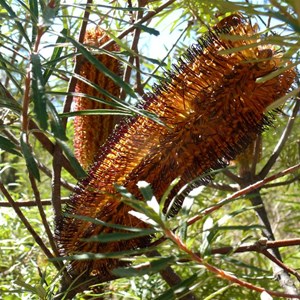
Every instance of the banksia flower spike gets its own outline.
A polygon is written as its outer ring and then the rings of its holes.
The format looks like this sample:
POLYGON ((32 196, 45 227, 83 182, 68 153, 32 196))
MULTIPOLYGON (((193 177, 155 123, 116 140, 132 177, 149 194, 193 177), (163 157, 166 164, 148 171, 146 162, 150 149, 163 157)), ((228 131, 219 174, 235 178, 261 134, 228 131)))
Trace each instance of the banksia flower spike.
MULTIPOLYGON (((76 157, 84 169, 87 169, 90 164, 94 161, 94 158, 100 147, 111 132, 114 126, 114 116, 110 115, 88 115, 86 116, 76 116, 74 120, 74 148, 76 157)), ((109 78, 102 73, 88 61, 81 57, 80 58, 80 68, 79 75, 96 84, 114 96, 119 98, 120 92, 120 88, 109 78)), ((99 47, 109 40, 109 37, 98 27, 87 30, 84 41, 85 44, 94 47, 99 47)), ((85 97, 75 97, 74 99, 76 111, 98 109, 105 109, 112 108, 107 105, 90 99, 85 97)), ((96 57, 102 64, 116 74, 121 76, 122 72, 120 62, 116 59, 104 54, 98 54, 96 57)), ((110 99, 102 94, 97 90, 86 83, 82 81, 78 80, 75 88, 75 92, 97 97, 101 99, 109 101, 110 99)), ((106 50, 111 51, 119 51, 119 48, 115 43, 106 50)))
MULTIPOLYGON (((166 202, 165 211, 180 188, 190 181, 211 170, 225 166, 248 146, 271 121, 264 113, 269 105, 288 91, 295 77, 294 70, 289 70, 260 84, 256 80, 278 69, 282 65, 281 55, 271 46, 257 46, 256 28, 247 23, 240 15, 232 15, 221 22, 196 44, 192 46, 167 75, 167 81, 153 88, 154 92, 145 96, 142 108, 158 115, 166 126, 162 126, 147 118, 140 116, 132 117, 122 121, 100 150, 94 164, 89 171, 88 177, 79 183, 66 208, 66 212, 71 215, 81 215, 99 219, 106 222, 136 227, 148 227, 144 222, 127 213, 132 209, 120 200, 121 196, 114 189, 115 183, 126 187, 129 192, 141 199, 136 183, 142 180, 150 183, 157 199, 160 199, 167 188, 174 179, 180 177, 180 181, 166 202)), ((141 238, 128 241, 106 243, 82 241, 82 239, 116 230, 69 217, 64 217, 57 229, 57 234, 61 255, 70 255, 84 252, 105 253, 147 246, 151 238, 141 238)), ((84 272, 104 278, 111 276, 111 270, 122 264, 116 259, 102 259, 86 261, 71 261, 71 274, 75 276, 84 272)), ((170 215, 175 215, 182 203, 182 198, 178 197, 170 211, 170 215)), ((206 184, 207 178, 194 184, 206 184)))

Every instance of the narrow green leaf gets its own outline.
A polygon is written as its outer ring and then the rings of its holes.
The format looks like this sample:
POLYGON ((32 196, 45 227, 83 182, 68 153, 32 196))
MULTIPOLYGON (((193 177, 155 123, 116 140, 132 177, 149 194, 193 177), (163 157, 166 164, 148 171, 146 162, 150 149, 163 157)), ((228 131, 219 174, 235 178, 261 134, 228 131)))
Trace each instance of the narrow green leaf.
POLYGON ((39 14, 39 10, 38 1, 36 0, 29 0, 29 5, 31 14, 31 18, 34 23, 36 23, 38 19, 39 14), (33 18, 34 16, 34 20, 33 18))
POLYGON ((161 33, 157 30, 153 28, 151 28, 147 26, 137 23, 138 24, 134 24, 135 27, 141 29, 143 31, 155 36, 159 36, 160 34, 161 33))
MULTIPOLYGON (((46 83, 49 79, 53 72, 53 70, 55 67, 60 58, 61 54, 63 50, 63 47, 60 47, 59 45, 65 42, 65 38, 61 36, 58 36, 55 45, 57 45, 58 46, 54 47, 50 60, 48 62, 48 66, 49 66, 44 73, 43 78, 44 76, 44 82, 46 83)), ((61 34, 66 35, 68 31, 68 30, 64 28, 61 32, 61 34)))
POLYGON ((29 0, 29 7, 30 15, 32 23, 32 42, 33 44, 36 40, 37 33, 38 31, 38 26, 37 28, 38 22, 39 8, 37 0, 29 0))
MULTIPOLYGON (((101 103, 109 105, 113 107, 119 108, 119 109, 123 107, 118 103, 117 103, 110 101, 105 100, 94 96, 83 93, 79 93, 73 92, 72 93, 68 92, 50 91, 49 90, 48 94, 53 95, 59 95, 77 97, 84 97, 101 103)), ((126 109, 127 104, 125 104, 124 106, 126 109)), ((70 113, 72 113, 71 111, 70 113)), ((66 114, 68 114, 67 112, 66 114)))
POLYGON ((83 169, 74 155, 74 154, 65 142, 57 138, 56 140, 69 160, 76 173, 79 179, 80 178, 85 178, 87 175, 85 171, 83 169))
POLYGON ((81 44, 72 38, 68 36, 65 34, 53 32, 53 34, 57 34, 57 35, 65 38, 68 42, 72 43, 75 48, 91 63, 99 70, 104 74, 111 79, 119 86, 124 89, 125 92, 129 95, 134 98, 138 98, 137 97, 135 93, 129 85, 125 82, 118 76, 106 67, 93 55, 81 44))
POLYGON ((126 256, 138 255, 143 254, 146 252, 150 251, 150 248, 143 248, 141 249, 132 250, 104 253, 84 253, 62 257, 58 257, 50 259, 48 260, 51 261, 64 261, 83 260, 93 260, 97 259, 118 258, 123 258, 126 256))
POLYGON ((198 274, 194 274, 188 278, 184 280, 179 284, 172 287, 164 293, 155 299, 156 300, 163 300, 178 299, 180 295, 185 294, 186 294, 190 291, 189 287, 197 280, 198 276, 198 274))
POLYGON ((55 137, 61 140, 67 141, 67 138, 65 134, 65 130, 64 127, 61 122, 61 118, 59 116, 55 107, 51 101, 48 101, 47 105, 48 107, 49 116, 50 120, 51 130, 55 137))
POLYGON ((203 224, 203 226, 202 231, 203 229, 202 236, 202 242, 199 250, 202 255, 206 254, 210 250, 211 246, 210 248, 211 241, 214 235, 215 235, 215 231, 213 227, 214 225, 213 219, 209 216, 208 216, 203 224))
POLYGON ((239 225, 233 226, 234 225, 230 226, 221 226, 217 227, 217 230, 228 230, 232 231, 233 230, 245 230, 260 229, 264 228, 264 226, 262 225, 239 225))
POLYGON ((93 109, 89 110, 83 110, 66 113, 63 113, 59 114, 59 117, 67 117, 92 115, 117 115, 128 116, 132 116, 132 114, 123 110, 111 109, 93 109))
POLYGON ((28 169, 37 180, 40 181, 40 175, 39 171, 38 166, 34 157, 32 151, 31 147, 26 143, 26 134, 24 133, 21 134, 20 142, 21 150, 24 156, 26 163, 28 169))
POLYGON ((104 234, 102 234, 85 239, 81 239, 84 241, 91 242, 98 242, 105 243, 118 241, 127 240, 132 240, 132 239, 151 235, 157 233, 157 230, 153 229, 145 229, 138 232, 133 232, 129 233, 123 232, 116 232, 104 234))
POLYGON ((43 76, 42 72, 42 68, 41 64, 40 57, 38 54, 32 53, 31 55, 32 71, 32 91, 33 95, 32 95, 34 106, 34 111, 39 124, 43 130, 47 129, 48 114, 47 113, 47 99, 45 91, 45 85, 43 76))
POLYGON ((221 295, 222 294, 230 288, 234 287, 237 284, 231 284, 229 285, 228 285, 224 287, 220 288, 215 292, 211 294, 207 297, 204 299, 202 300, 212 300, 216 299, 216 297, 221 295))
MULTIPOLYGON (((177 185, 180 180, 180 177, 174 179, 168 187, 164 193, 160 201, 160 206, 161 212, 165 206, 165 203, 174 187, 177 185)), ((166 218, 170 212, 171 206, 169 205, 165 214, 166 218)))
POLYGON ((120 230, 128 231, 133 232, 140 232, 144 230, 143 228, 131 227, 118 224, 110 223, 105 222, 99 219, 93 218, 87 216, 83 216, 68 214, 67 213, 63 215, 69 218, 73 218, 81 220, 88 222, 90 222, 94 224, 103 226, 120 230))
POLYGON ((172 257, 166 257, 164 258, 156 259, 150 262, 150 264, 142 268, 138 267, 117 268, 112 271, 113 274, 119 277, 125 277, 142 276, 148 274, 153 274, 158 272, 164 269, 173 263, 175 259, 172 257))
POLYGON ((20 152, 16 150, 16 148, 15 144, 10 141, 10 140, 5 137, 1 135, 0 136, 0 148, 5 151, 7 151, 11 153, 16 155, 21 156, 20 152))

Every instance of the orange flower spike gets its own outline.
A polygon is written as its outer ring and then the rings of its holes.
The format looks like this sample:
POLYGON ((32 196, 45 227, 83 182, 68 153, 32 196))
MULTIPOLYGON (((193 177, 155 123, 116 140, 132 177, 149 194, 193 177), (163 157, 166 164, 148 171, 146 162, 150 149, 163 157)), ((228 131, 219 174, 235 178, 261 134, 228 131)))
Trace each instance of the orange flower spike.
MULTIPOLYGON (((87 116, 76 116, 74 120, 74 141, 75 155, 85 170, 94 160, 95 156, 99 149, 113 129, 114 125, 114 116, 110 115, 106 116, 100 115, 91 115, 87 116)), ((111 79, 107 77, 88 61, 80 57, 82 60, 79 75, 87 79, 91 82, 103 88, 115 97, 119 97, 120 93, 120 88, 111 79)), ((84 43, 94 47, 99 47, 109 40, 109 37, 98 27, 90 29, 86 32, 84 43)), ((111 107, 102 103, 83 97, 75 97, 75 111, 83 110, 98 109, 107 109, 111 107)), ((111 100, 89 85, 79 80, 78 80, 75 88, 75 92, 97 97, 107 101, 111 100)), ((118 60, 104 54, 100 54, 96 56, 98 60, 114 73, 121 76, 121 66, 118 60)), ((107 51, 119 51, 119 47, 114 43, 107 51)))
MULTIPOLYGON (((258 83, 256 80, 278 69, 282 63, 280 55, 272 46, 257 47, 256 28, 245 22, 241 15, 232 15, 220 23, 195 45, 190 48, 168 75, 169 79, 165 83, 154 87, 154 93, 150 93, 144 97, 145 101, 142 108, 158 115, 167 126, 162 126, 145 117, 139 116, 122 121, 100 150, 96 161, 89 171, 88 177, 80 182, 65 211, 70 214, 87 216, 99 219, 106 222, 136 227, 148 227, 145 223, 129 214, 131 208, 120 201, 121 196, 114 189, 114 183, 125 186, 133 195, 142 200, 136 182, 143 180, 150 183, 157 199, 160 199, 166 189, 175 178, 180 177, 180 181, 170 195, 165 206, 166 211, 172 198, 176 195, 175 205, 170 209, 170 215, 176 214, 188 189, 178 196, 179 189, 192 180, 205 173, 225 166, 248 146, 265 127, 270 124, 270 119, 263 114, 269 105, 288 91, 295 77, 295 71, 289 70, 263 83, 258 83), (237 51, 232 48, 245 49, 237 51)), ((99 234, 117 231, 114 229, 69 217, 63 219, 57 230, 57 234, 61 255, 70 255, 83 252, 104 253, 128 250, 149 245, 150 237, 109 243, 89 242, 82 240, 99 234)), ((124 264, 116 259, 100 259, 85 261, 71 261, 70 273, 75 276, 84 272, 104 278, 110 278, 112 269, 124 264)), ((204 184, 210 179, 205 177, 194 184, 204 184)))

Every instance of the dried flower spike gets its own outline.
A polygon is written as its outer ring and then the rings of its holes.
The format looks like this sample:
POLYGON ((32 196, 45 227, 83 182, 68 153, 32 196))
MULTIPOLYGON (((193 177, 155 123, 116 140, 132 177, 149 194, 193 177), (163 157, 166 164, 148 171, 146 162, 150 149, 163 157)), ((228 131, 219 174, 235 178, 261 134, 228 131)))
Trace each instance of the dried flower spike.
MULTIPOLYGON (((81 164, 84 169, 87 169, 89 165, 91 165, 99 148, 104 142, 112 131, 114 126, 114 116, 110 115, 105 116, 101 115, 90 115, 86 116, 76 116, 74 122, 74 142, 75 156, 81 164)), ((88 61, 81 57, 80 58, 80 75, 88 80, 104 89, 112 95, 119 98, 120 92, 120 88, 109 78, 102 73, 88 61)), ((84 42, 87 45, 95 47, 99 47, 109 40, 109 37, 98 27, 87 30, 84 42)), ((75 97, 75 111, 97 109, 105 109, 112 108, 107 105, 90 99, 85 97, 75 97)), ((104 54, 98 54, 96 57, 102 64, 116 74, 121 76, 122 72, 120 62, 116 59, 104 54)), ((110 99, 83 81, 78 80, 75 88, 75 92, 97 97, 104 100, 109 101, 110 99)), ((115 44, 109 47, 108 51, 119 51, 119 47, 115 44)))
MULTIPOLYGON (((142 108, 158 115, 167 126, 162 126, 145 117, 138 116, 123 121, 100 149, 99 153, 85 180, 81 181, 66 208, 66 212, 72 215, 81 215, 99 219, 106 222, 136 227, 148 227, 143 222, 127 213, 132 209, 120 201, 120 196, 114 189, 114 183, 125 186, 132 194, 141 199, 136 182, 143 180, 151 184, 155 195, 159 200, 174 178, 181 177, 180 181, 166 203, 166 210, 172 198, 182 186, 199 176, 213 169, 223 167, 245 149, 271 121, 264 115, 266 107, 287 92, 296 76, 293 70, 289 70, 263 83, 257 83, 257 79, 278 69, 282 63, 280 54, 271 46, 257 46, 256 28, 247 23, 240 15, 232 15, 220 23, 195 45, 188 49, 185 55, 178 62, 173 71, 168 73, 168 81, 154 88, 154 92, 145 96, 142 108)), ((122 251, 139 247, 146 247, 151 238, 141 238, 132 240, 107 243, 87 242, 81 239, 117 230, 69 217, 65 217, 57 229, 57 234, 61 255, 70 255, 83 252, 102 253, 122 251)), ((113 259, 71 261, 71 274, 76 275, 86 272, 90 275, 96 275, 102 278, 111 276, 111 270, 125 263, 113 259)), ((169 214, 175 214, 181 206, 182 198, 178 197, 169 214)), ((205 183, 208 179, 204 179, 196 184, 205 183)))

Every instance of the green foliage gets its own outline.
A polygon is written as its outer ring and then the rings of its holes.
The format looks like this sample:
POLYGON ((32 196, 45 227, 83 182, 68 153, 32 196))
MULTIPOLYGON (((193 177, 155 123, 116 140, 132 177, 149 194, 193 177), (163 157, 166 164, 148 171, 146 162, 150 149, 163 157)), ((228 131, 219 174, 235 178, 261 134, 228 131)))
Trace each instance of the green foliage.
MULTIPOLYGON (((218 22, 221 16, 239 11, 257 21, 264 37, 261 43, 271 43, 283 52, 284 59, 290 60, 297 69, 299 62, 300 25, 300 8, 298 0, 242 1, 175 1, 143 23, 132 25, 135 18, 141 18, 163 5, 164 1, 155 1, 141 7, 135 0, 132 7, 125 1, 104 1, 90 5, 87 10, 84 4, 54 1, 24 1, 0 0, 0 49, 0 181, 1 185, 0 204, 0 299, 53 299, 58 292, 65 270, 62 263, 72 259, 118 258, 131 264, 113 271, 120 278, 102 286, 93 294, 102 294, 105 299, 180 299, 192 292, 197 299, 259 299, 257 293, 210 271, 205 265, 212 265, 250 283, 275 291, 281 291, 278 281, 273 280, 272 263, 264 254, 253 251, 234 253, 236 249, 246 244, 254 245, 261 237, 261 230, 267 224, 262 224, 256 214, 255 194, 241 193, 237 198, 221 201, 239 190, 299 163, 299 78, 295 83, 286 103, 280 99, 276 104, 282 111, 274 122, 274 127, 262 135, 262 145, 254 148, 254 154, 247 167, 252 172, 250 177, 243 177, 239 163, 233 161, 229 169, 216 171, 213 182, 206 187, 194 189, 185 197, 181 211, 174 218, 168 218, 163 212, 164 203, 178 181, 172 184, 161 199, 156 199, 148 183, 140 182, 139 188, 144 201, 136 200, 124 187, 116 186, 124 201, 134 209, 131 213, 150 225, 148 229, 140 229, 113 224, 81 216, 74 216, 82 220, 118 229, 120 232, 93 237, 94 241, 106 243, 152 235, 153 242, 150 248, 104 254, 83 253, 67 258, 58 257, 53 238, 49 237, 37 206, 39 200, 51 202, 51 206, 43 206, 48 223, 53 233, 57 216, 54 199, 68 196, 77 180, 86 175, 73 154, 73 115, 94 114, 143 115, 163 124, 156 116, 131 104, 139 101, 151 84, 164 78, 164 72, 199 35, 218 22), (73 71, 74 64, 80 56, 84 57, 121 87, 126 95, 122 100, 114 97, 94 83, 86 82, 110 98, 114 109, 72 112, 70 98, 78 95, 69 86, 72 77, 80 79, 73 71), (100 63, 78 37, 84 18, 88 18, 89 26, 100 23, 121 49, 120 54, 110 54, 123 62, 126 76, 121 78, 112 73, 100 63), (40 248, 8 201, 5 190, 18 205, 50 253, 40 248), (156 51, 157 40, 164 31, 177 34, 175 39, 166 38, 165 48, 161 47, 156 51), (163 271, 171 268, 181 279, 168 286, 163 271), (38 192, 33 188, 29 173, 37 180, 38 192), (131 33, 139 29, 138 47, 131 33), (132 31, 120 37, 122 30, 132 27, 132 31), (59 190, 54 185, 61 179, 59 190), (226 253, 221 251, 225 247, 231 247, 226 253), (62 168, 55 167, 55 160, 62 168), (150 37, 155 45, 149 45, 150 37), (171 239, 171 231, 177 239, 171 239)), ((299 234, 299 169, 260 186, 259 192, 274 232, 277 239, 295 239, 299 234)), ((296 248, 288 245, 280 250, 284 263, 296 271, 300 266, 300 256, 296 248)), ((82 299, 82 294, 78 294, 76 299, 82 299)), ((96 101, 105 100, 89 97, 96 101)))

